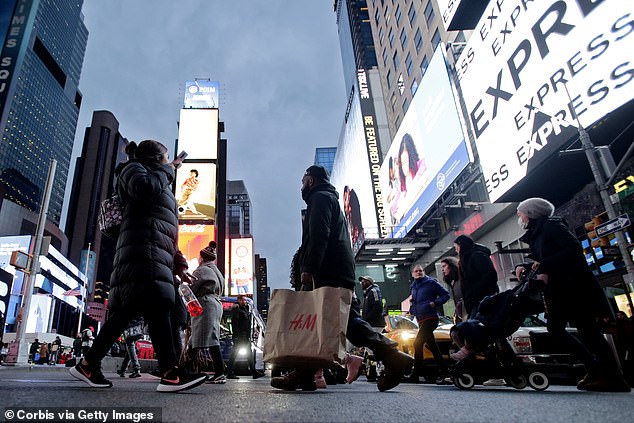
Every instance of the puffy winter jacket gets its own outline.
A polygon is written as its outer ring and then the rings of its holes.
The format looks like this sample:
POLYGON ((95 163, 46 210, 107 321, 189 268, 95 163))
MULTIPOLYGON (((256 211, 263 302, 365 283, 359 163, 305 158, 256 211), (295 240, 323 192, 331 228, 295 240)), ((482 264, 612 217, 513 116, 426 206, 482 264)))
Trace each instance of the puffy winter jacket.
POLYGON ((410 286, 412 299, 411 298, 410 313, 416 317, 418 321, 438 316, 437 307, 447 302, 450 296, 447 290, 441 286, 437 280, 426 275, 422 278, 414 279, 410 286), (429 304, 433 302, 435 306, 433 307, 429 304))

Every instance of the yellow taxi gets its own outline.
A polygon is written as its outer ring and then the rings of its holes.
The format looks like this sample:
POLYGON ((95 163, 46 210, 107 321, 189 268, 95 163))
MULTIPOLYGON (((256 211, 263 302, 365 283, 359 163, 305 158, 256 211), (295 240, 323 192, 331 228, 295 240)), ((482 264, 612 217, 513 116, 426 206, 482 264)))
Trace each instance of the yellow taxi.
MULTIPOLYGON (((389 315, 386 319, 386 331, 385 336, 398 343, 398 349, 413 356, 414 354, 414 341, 417 335, 419 327, 415 317, 410 315, 389 315)), ((444 316, 439 316, 439 325, 434 331, 434 336, 437 344, 444 358, 449 359, 449 351, 452 344, 449 331, 453 325, 453 320, 444 316)), ((433 362, 433 355, 425 345, 424 352, 424 360, 433 362)))

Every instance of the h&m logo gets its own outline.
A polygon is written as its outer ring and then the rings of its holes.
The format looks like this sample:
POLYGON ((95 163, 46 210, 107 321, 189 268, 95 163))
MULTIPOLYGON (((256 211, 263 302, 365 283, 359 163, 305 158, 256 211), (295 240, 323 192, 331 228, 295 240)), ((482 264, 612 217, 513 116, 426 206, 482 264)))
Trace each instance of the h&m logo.
POLYGON ((307 330, 312 331, 314 330, 318 314, 305 314, 297 314, 294 319, 290 323, 289 330, 307 330))

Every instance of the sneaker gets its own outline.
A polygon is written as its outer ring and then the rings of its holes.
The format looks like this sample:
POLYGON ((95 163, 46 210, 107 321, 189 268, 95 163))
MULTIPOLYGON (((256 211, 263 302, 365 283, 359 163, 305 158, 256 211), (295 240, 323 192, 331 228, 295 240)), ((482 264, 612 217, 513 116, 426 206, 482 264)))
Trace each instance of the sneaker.
POLYGON ((483 386, 506 386, 506 383, 504 379, 492 378, 487 380, 482 383, 483 386))
POLYGON ((99 365, 83 365, 80 360, 78 364, 70 369, 69 372, 73 377, 86 383, 91 387, 100 388, 109 388, 113 386, 112 382, 106 379, 103 374, 99 365))
POLYGON ((464 345, 461 349, 456 352, 450 354, 450 356, 453 360, 460 361, 470 356, 474 353, 472 350, 466 348, 464 345))
POLYGON ((177 392, 190 389, 200 385, 207 380, 207 375, 203 373, 196 374, 187 372, 179 367, 176 367, 166 373, 162 378, 156 390, 160 392, 177 392))
POLYGON ((347 374, 346 381, 349 384, 353 383, 359 376, 360 372, 360 368, 363 362, 363 358, 362 357, 350 354, 346 354, 344 361, 347 370, 347 374))
POLYGON ((301 371, 295 370, 284 376, 278 377, 273 377, 271 380, 271 387, 278 389, 282 389, 288 391, 294 391, 297 389, 301 389, 304 391, 315 391, 317 387, 315 380, 315 372, 310 370, 303 370, 301 371))
POLYGON ((596 376, 590 373, 586 373, 586 374, 577 384, 577 389, 580 390, 585 390, 587 385, 592 382, 593 382, 598 379, 596 376))
POLYGON ((414 358, 409 355, 397 350, 393 350, 382 360, 385 368, 384 375, 378 378, 377 387, 381 393, 382 392, 389 390, 399 385, 404 375, 410 372, 415 362, 414 358))
POLYGON ((601 392, 630 392, 631 388, 630 387, 623 377, 619 376, 620 377, 606 378, 601 378, 590 382, 585 385, 584 389, 588 391, 601 392))
POLYGON ((125 372, 117 372, 117 374, 121 377, 125 377, 125 372))
POLYGON ((240 378, 234 374, 230 374, 226 376, 226 379, 236 379, 236 380, 240 378))
POLYGON ((257 379, 262 377, 265 376, 265 373, 261 371, 257 371, 257 370, 252 374, 252 378, 255 379, 257 379))
POLYGON ((136 370, 134 371, 127 377, 132 378, 136 378, 141 377, 141 375, 140 371, 136 370))
POLYGON ((209 375, 205 383, 212 384, 225 384, 227 381, 226 375, 222 374, 209 375))
POLYGON ((162 378, 162 374, 160 370, 158 369, 154 369, 149 372, 149 375, 159 378, 162 378))

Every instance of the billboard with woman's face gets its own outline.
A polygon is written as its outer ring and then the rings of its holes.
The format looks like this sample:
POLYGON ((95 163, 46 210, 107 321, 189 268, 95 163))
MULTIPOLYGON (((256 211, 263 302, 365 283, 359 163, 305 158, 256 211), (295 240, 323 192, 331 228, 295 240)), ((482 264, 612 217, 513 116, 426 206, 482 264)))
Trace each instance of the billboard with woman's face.
POLYGON ((470 153, 465 142, 459 117, 456 106, 441 43, 437 49, 399 128, 381 167, 380 178, 381 191, 383 195, 386 225, 392 228, 391 236, 397 238, 404 237, 462 171, 470 161, 470 153))

